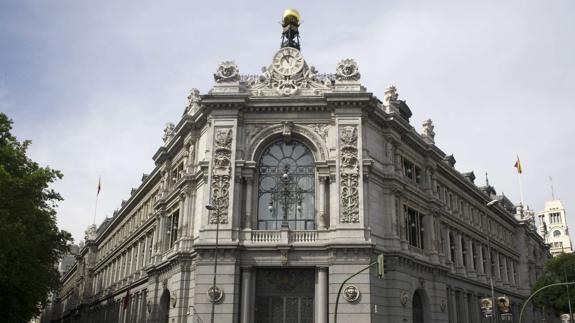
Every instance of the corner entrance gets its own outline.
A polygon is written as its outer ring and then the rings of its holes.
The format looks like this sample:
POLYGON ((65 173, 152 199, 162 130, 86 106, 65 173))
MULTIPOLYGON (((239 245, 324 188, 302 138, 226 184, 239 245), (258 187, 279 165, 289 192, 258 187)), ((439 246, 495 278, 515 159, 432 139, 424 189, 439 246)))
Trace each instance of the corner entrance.
POLYGON ((270 322, 279 323, 313 323, 314 305, 315 275, 315 269, 294 269, 272 268, 266 269, 263 268, 256 271, 255 321, 255 323, 266 323, 270 322))

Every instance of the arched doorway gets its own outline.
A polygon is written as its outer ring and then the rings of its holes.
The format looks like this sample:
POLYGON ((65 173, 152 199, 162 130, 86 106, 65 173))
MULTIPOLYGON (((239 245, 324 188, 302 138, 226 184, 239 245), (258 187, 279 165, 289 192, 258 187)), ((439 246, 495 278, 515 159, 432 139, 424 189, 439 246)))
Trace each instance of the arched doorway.
POLYGON ((424 308, 423 299, 420 291, 418 289, 414 294, 412 300, 412 311, 413 323, 423 323, 425 322, 424 315, 424 308))
POLYGON ((169 321, 169 311, 170 295, 169 290, 165 289, 160 299, 159 314, 159 322, 162 323, 168 323, 169 321))

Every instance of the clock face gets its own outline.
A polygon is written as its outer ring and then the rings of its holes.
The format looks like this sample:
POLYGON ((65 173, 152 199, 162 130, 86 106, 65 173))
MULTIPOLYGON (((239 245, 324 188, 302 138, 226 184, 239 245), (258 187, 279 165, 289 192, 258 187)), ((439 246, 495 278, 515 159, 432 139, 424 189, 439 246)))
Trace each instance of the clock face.
POLYGON ((274 56, 273 61, 273 67, 277 73, 288 76, 293 75, 300 71, 303 67, 305 62, 301 54, 297 49, 289 47, 284 47, 277 52, 274 56))

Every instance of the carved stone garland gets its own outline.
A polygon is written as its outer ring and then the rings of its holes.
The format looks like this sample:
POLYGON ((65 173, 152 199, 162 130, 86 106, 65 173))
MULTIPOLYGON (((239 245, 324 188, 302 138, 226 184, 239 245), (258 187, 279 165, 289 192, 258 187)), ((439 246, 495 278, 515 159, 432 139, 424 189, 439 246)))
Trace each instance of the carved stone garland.
POLYGON ((345 126, 340 131, 340 194, 341 204, 340 221, 343 223, 359 223, 359 166, 357 142, 357 128, 354 126, 345 126))
MULTIPOLYGON (((231 149, 233 136, 232 129, 217 129, 215 133, 214 142, 214 150, 212 170, 211 196, 212 200, 212 205, 219 210, 219 218, 220 224, 224 224, 228 223, 229 193, 231 170, 231 149)), ((216 224, 218 220, 218 211, 210 212, 209 221, 210 224, 216 224)))

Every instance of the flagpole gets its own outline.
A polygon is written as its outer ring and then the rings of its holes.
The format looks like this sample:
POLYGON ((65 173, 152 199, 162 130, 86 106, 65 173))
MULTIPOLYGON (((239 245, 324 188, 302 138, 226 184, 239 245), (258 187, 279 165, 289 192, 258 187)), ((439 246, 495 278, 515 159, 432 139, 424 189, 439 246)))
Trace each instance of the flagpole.
POLYGON ((99 194, 97 194, 96 197, 95 204, 94 215, 93 220, 93 224, 96 224, 96 218, 97 210, 98 200, 99 194))
POLYGON ((521 176, 523 174, 519 173, 518 174, 518 178, 520 194, 521 202, 522 206, 525 206, 524 201, 523 188, 521 176))
POLYGON ((518 175, 518 179, 520 194, 521 201, 520 201, 523 208, 525 206, 524 203, 523 188, 521 176, 522 174, 522 167, 520 159, 518 155, 517 154, 517 159, 515 165, 513 166, 517 169, 518 175))
POLYGON ((93 221, 94 226, 96 223, 97 208, 98 204, 98 199, 101 188, 101 177, 99 177, 97 189, 97 192, 95 202, 94 214, 93 221))

